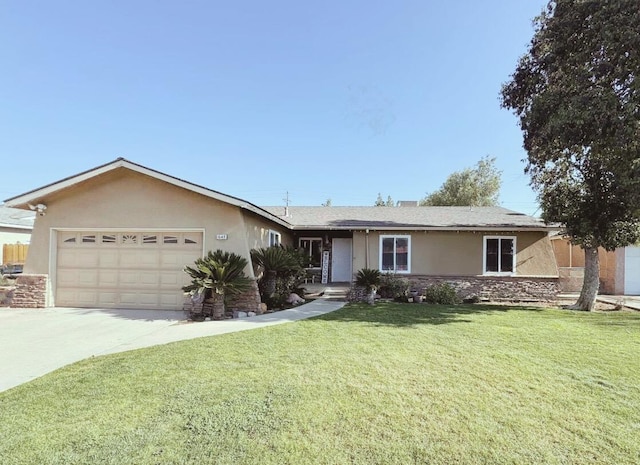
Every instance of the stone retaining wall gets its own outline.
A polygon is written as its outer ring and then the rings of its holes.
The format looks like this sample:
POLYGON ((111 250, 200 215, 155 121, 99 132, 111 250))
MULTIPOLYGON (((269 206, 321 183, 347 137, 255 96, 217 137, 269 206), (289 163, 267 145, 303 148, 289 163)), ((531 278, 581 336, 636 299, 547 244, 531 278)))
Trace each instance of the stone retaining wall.
POLYGON ((408 277, 412 288, 419 291, 431 285, 446 282, 453 286, 462 299, 477 296, 484 300, 499 301, 551 301, 556 299, 559 290, 557 277, 530 277, 508 276, 477 276, 473 277, 463 276, 422 276, 414 275, 408 277))
POLYGON ((12 286, 8 286, 4 287, 0 287, 0 307, 5 307, 9 306, 13 297, 14 289, 16 289, 12 286))
POLYGON ((261 313, 261 300, 257 282, 256 280, 252 280, 251 287, 248 291, 234 298, 227 307, 226 311, 232 311, 252 312, 261 313))
POLYGON ((10 303, 10 307, 15 308, 44 308, 46 305, 46 298, 48 279, 48 275, 20 274, 15 281, 15 289, 13 297, 10 303))
MULTIPOLYGON (((250 289, 244 293, 234 298, 230 299, 230 301, 226 306, 226 313, 233 313, 234 311, 262 313, 260 295, 256 279, 252 281, 250 289)), ((203 306, 211 306, 211 304, 201 302, 194 304, 189 297, 186 297, 183 306, 183 310, 192 313, 200 313, 202 310, 205 313, 210 313, 210 308, 203 308, 203 306)))

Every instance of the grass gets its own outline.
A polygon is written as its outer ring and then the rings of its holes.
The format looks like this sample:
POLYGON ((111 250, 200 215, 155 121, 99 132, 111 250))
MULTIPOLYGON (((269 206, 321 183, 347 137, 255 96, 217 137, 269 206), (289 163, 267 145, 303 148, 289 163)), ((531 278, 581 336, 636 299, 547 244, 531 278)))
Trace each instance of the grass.
POLYGON ((635 464, 640 462, 640 314, 627 312, 589 313, 518 307, 461 306, 451 307, 404 304, 380 304, 376 306, 353 305, 316 319, 275 327, 184 342, 87 360, 0 394, 0 464, 324 464, 635 464))

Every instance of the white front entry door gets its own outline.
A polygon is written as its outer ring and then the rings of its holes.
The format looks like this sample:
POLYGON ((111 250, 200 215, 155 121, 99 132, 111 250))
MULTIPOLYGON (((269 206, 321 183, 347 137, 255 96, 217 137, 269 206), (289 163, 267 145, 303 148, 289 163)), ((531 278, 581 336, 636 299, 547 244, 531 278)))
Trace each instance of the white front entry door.
POLYGON ((352 282, 352 264, 353 260, 352 255, 352 239, 348 238, 334 238, 332 242, 331 280, 333 282, 352 282))
POLYGON ((640 295, 640 246, 625 246, 624 293, 626 295, 640 295))

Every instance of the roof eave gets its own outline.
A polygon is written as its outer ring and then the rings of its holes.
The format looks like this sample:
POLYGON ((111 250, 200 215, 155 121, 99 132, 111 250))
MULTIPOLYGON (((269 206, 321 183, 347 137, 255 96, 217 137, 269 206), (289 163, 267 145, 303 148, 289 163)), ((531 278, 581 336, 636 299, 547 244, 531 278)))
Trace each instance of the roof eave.
POLYGON ((0 223, 0 228, 15 229, 25 230, 29 230, 29 231, 33 230, 33 226, 21 225, 12 224, 4 223, 0 223))
POLYGON ((294 225, 292 229, 296 231, 325 230, 343 230, 361 231, 365 230, 378 231, 510 231, 514 230, 523 231, 527 231, 548 232, 558 230, 561 228, 540 226, 536 227, 511 225, 489 226, 477 226, 479 227, 467 226, 428 227, 416 226, 377 226, 373 225, 369 226, 364 225, 352 226, 307 225, 302 226, 294 225))

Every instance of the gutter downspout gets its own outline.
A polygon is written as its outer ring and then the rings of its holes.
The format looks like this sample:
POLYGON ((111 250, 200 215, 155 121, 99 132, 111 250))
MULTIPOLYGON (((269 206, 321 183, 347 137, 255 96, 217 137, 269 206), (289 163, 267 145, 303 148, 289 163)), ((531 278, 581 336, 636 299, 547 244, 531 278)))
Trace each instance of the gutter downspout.
POLYGON ((365 246, 366 250, 365 257, 365 268, 369 268, 370 257, 369 240, 369 229, 365 229, 365 246))

